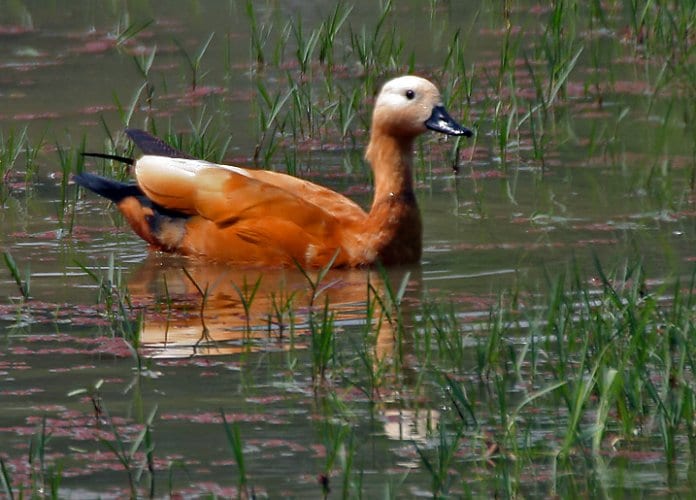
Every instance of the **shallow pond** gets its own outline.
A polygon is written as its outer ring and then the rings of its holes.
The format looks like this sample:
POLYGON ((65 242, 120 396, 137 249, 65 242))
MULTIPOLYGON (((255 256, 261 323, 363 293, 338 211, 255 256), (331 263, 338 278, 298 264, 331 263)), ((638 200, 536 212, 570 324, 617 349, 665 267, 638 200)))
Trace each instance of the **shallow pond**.
POLYGON ((0 244, 3 249, 0 372, 2 490, 77 498, 178 494, 236 496, 240 489, 261 496, 506 496, 679 494, 693 487, 696 334, 692 279, 696 260, 696 87, 694 51, 695 7, 677 2, 551 2, 398 2, 174 1, 84 2, 0 2, 0 244), (368 206, 371 174, 362 157, 373 98, 383 80, 410 71, 438 81, 451 114, 477 131, 475 139, 454 141, 428 136, 418 142, 415 177, 425 230, 422 263, 409 268, 334 271, 248 270, 153 253, 128 229, 114 207, 70 183, 70 173, 83 169, 116 177, 128 176, 118 164, 81 159, 81 150, 135 155, 122 132, 127 126, 148 129, 200 157, 291 172, 341 191, 368 206))

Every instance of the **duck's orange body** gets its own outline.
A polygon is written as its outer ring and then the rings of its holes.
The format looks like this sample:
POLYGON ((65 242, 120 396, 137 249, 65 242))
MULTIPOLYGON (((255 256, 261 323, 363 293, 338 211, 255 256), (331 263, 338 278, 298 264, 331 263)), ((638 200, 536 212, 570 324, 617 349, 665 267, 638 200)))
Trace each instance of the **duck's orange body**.
POLYGON ((366 156, 374 171, 375 195, 371 209, 367 212, 345 196, 310 182, 280 173, 218 165, 190 158, 167 147, 143 131, 129 131, 130 135, 146 154, 134 162, 137 187, 123 185, 87 174, 76 176, 77 182, 115 201, 134 231, 156 249, 242 265, 269 266, 289 266, 295 263, 308 267, 322 267, 332 262, 334 266, 362 266, 380 262, 385 265, 417 262, 420 257, 422 230, 420 215, 413 192, 411 167, 414 138, 428 128, 454 135, 471 135, 470 131, 456 124, 442 108, 438 91, 429 81, 408 75, 386 83, 376 103, 370 141, 366 156))

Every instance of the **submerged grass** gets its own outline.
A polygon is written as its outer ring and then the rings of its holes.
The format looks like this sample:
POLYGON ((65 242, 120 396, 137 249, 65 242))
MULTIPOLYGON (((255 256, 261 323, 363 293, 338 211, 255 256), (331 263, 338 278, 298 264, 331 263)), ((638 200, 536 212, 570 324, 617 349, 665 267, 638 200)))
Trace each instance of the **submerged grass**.
POLYGON ((254 498, 253 489, 249 492, 247 488, 248 481, 245 464, 243 444, 238 423, 229 424, 225 413, 221 408, 220 412, 226 436, 229 444, 233 452, 238 471, 238 478, 237 482, 238 492, 238 498, 254 498))
POLYGON ((1 129, 0 132, 0 204, 4 205, 13 192, 11 185, 23 177, 24 189, 29 189, 35 183, 38 171, 38 156, 43 144, 43 138, 33 145, 28 136, 27 127, 23 127, 18 133, 14 128, 10 128, 5 134, 1 129))
POLYGON ((31 276, 29 268, 26 269, 25 276, 23 278, 16 262, 14 258, 10 252, 5 251, 3 254, 3 258, 5 265, 10 273, 23 299, 27 300, 31 298, 30 292, 31 276))
MULTIPOLYGON (((496 346, 486 349, 472 372, 457 373, 457 378, 440 362, 428 365, 444 377, 443 390, 452 404, 449 417, 439 425, 446 426, 446 421, 459 422, 445 437, 440 435, 436 458, 418 451, 433 480, 433 494, 438 495, 446 486, 446 476, 441 466, 448 463, 452 443, 461 439, 462 425, 472 426, 467 436, 474 438, 480 433, 481 421, 493 430, 493 444, 485 455, 514 456, 517 461, 536 463, 540 454, 554 456, 561 469, 575 456, 597 457, 630 449, 647 439, 661 445, 665 462, 672 465, 678 460, 693 460, 693 446, 678 445, 679 438, 691 442, 693 434, 692 410, 696 396, 692 373, 696 346, 695 287, 696 269, 687 284, 674 281, 670 295, 665 285, 647 291, 642 265, 629 266, 608 276, 597 263, 597 272, 601 281, 599 289, 584 284, 577 272, 569 287, 561 277, 553 286, 550 293, 538 297, 547 300, 546 305, 525 306, 514 312, 501 303, 493 317, 521 315, 528 317, 528 333, 518 332, 514 322, 494 320, 486 331, 487 342, 496 346), (550 408, 560 407, 566 410, 556 414, 553 439, 530 446, 526 438, 539 424, 532 409, 550 408), (478 394, 487 402, 485 406, 474 403, 471 394, 478 394), (516 355, 520 369, 510 370, 509 365, 516 355), (527 358, 534 351, 540 351, 541 359, 527 358), (514 386, 527 388, 517 395, 514 386), (515 355, 499 356, 510 349, 515 355)), ((450 357, 450 345, 444 338, 430 355, 450 357)), ((451 330, 435 329, 435 336, 446 337, 451 330)), ((595 486, 588 481, 584 486, 591 495, 595 486)), ((582 482, 582 472, 574 480, 582 482)))
MULTIPOLYGON (((481 481, 495 483, 494 489, 516 495, 530 487, 524 469, 553 467, 560 474, 550 487, 562 494, 574 491, 593 495, 606 488, 597 469, 605 456, 630 454, 632 449, 658 446, 668 467, 680 460, 692 460, 694 428, 691 416, 696 405, 693 372, 696 368, 696 269, 688 280, 650 284, 640 262, 607 273, 597 260, 594 285, 576 269, 551 280, 538 292, 505 292, 492 308, 487 324, 465 325, 453 307, 430 302, 397 313, 405 285, 392 292, 372 286, 367 311, 373 311, 362 335, 355 336, 354 358, 339 351, 334 314, 328 302, 319 300, 326 286, 324 271, 306 275, 312 294, 314 311, 308 321, 310 348, 305 355, 295 350, 296 362, 287 367, 297 380, 312 378, 312 389, 321 401, 318 422, 326 452, 318 479, 324 497, 334 489, 336 470, 343 470, 342 491, 358 494, 363 490, 362 448, 353 436, 366 408, 378 408, 388 402, 406 411, 423 397, 441 410, 431 429, 412 442, 423 469, 412 474, 429 477, 431 495, 437 496, 479 491, 481 481), (401 327, 401 348, 394 347, 388 357, 378 354, 377 339, 385 321, 391 324, 394 343, 401 327), (473 462, 491 470, 472 477, 466 474, 473 462), (358 389, 364 398, 346 397, 348 388, 358 389), (406 374, 416 368, 419 381, 405 381, 406 374), (532 438, 539 429, 545 429, 545 440, 532 438)), ((113 441, 102 443, 117 457, 127 475, 130 492, 141 493, 140 473, 149 471, 145 490, 154 492, 157 467, 151 453, 156 449, 150 429, 158 423, 153 411, 136 439, 127 444, 114 426, 113 441), (135 459, 137 450, 143 450, 144 458, 135 459)), ((246 424, 224 424, 237 463, 239 495, 248 495, 247 460, 242 453, 246 424)), ((43 464, 44 477, 61 487, 60 464, 43 464)), ((71 393, 91 395, 98 420, 103 412, 99 388, 71 393)), ((239 293, 251 304, 258 288, 251 285, 239 293)), ((11 485, 11 473, 6 471, 4 481, 11 485)))

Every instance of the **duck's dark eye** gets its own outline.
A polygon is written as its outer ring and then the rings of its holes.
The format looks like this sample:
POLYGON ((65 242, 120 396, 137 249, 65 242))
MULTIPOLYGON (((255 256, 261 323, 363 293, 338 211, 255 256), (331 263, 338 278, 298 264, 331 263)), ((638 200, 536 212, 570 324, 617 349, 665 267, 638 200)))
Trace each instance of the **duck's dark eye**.
POLYGON ((412 100, 415 96, 415 92, 412 90, 410 89, 405 92, 406 99, 412 100))

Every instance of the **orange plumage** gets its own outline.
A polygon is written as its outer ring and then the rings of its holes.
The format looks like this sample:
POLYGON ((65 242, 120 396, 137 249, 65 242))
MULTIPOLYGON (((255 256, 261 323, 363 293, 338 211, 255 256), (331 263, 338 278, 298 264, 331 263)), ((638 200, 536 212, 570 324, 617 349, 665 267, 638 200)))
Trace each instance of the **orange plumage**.
POLYGON ((137 186, 123 184, 88 174, 75 175, 76 182, 114 201, 136 233, 156 249, 242 265, 267 266, 286 266, 295 263, 309 267, 322 267, 333 261, 335 267, 370 265, 377 262, 387 265, 417 262, 421 255, 422 224, 413 189, 412 172, 413 140, 429 128, 446 134, 471 136, 471 132, 457 124, 444 110, 437 88, 427 80, 413 76, 405 76, 386 82, 376 101, 369 144, 365 155, 374 172, 375 194, 370 212, 366 212, 348 198, 327 188, 281 173, 219 165, 195 159, 173 149, 145 132, 132 130, 127 132, 146 154, 134 162, 137 186))

